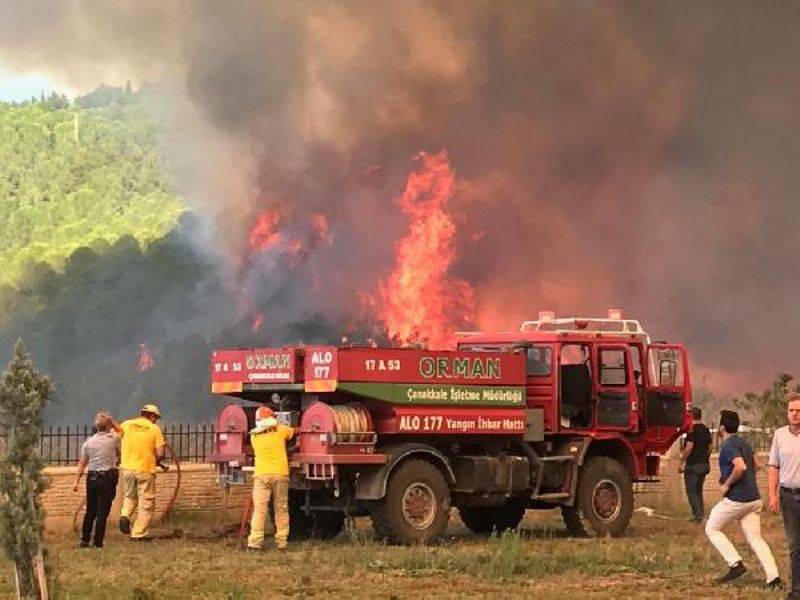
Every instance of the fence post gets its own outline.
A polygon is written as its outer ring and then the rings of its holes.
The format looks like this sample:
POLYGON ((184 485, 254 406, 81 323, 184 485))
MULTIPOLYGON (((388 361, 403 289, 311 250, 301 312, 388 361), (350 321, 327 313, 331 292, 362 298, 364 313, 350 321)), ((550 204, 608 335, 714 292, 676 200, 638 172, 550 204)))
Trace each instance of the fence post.
POLYGON ((202 434, 202 444, 201 457, 199 457, 200 462, 205 462, 207 453, 206 452, 207 428, 206 423, 203 423, 202 434))

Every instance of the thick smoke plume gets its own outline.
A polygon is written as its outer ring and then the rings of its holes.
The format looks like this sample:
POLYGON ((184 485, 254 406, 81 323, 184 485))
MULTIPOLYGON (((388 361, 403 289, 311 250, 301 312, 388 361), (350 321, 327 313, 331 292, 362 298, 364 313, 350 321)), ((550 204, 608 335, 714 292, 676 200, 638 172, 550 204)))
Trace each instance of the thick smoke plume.
POLYGON ((455 260, 448 275, 474 289, 474 327, 508 329, 544 308, 590 316, 621 305, 658 337, 687 342, 696 366, 694 378, 723 393, 762 386, 776 370, 800 371, 800 359, 793 351, 800 327, 794 308, 800 285, 794 238, 800 224, 800 172, 794 163, 800 151, 799 5, 791 3, 475 2, 187 2, 5 2, 0 9, 0 57, 18 67, 43 70, 74 86, 90 88, 98 83, 155 82, 164 92, 159 106, 172 126, 163 152, 177 187, 202 220, 193 237, 205 255, 221 257, 219 302, 204 302, 215 343, 237 342, 227 324, 243 319, 266 340, 281 342, 303 336, 332 338, 359 328, 374 329, 376 315, 362 299, 378 290, 395 263, 395 243, 406 234, 407 219, 395 204, 418 152, 447 152, 459 182, 448 208, 454 223, 455 260), (265 218, 274 219, 275 243, 253 251, 250 234, 265 218))

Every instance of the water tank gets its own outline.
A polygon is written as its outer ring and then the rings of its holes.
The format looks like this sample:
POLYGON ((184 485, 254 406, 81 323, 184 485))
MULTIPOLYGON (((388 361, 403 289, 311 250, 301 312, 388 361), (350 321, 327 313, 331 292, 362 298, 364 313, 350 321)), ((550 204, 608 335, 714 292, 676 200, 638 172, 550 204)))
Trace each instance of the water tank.
POLYGON ((219 413, 216 420, 216 454, 222 457, 227 456, 238 457, 247 453, 249 446, 247 433, 254 427, 255 413, 257 407, 247 407, 237 404, 228 404, 219 413))

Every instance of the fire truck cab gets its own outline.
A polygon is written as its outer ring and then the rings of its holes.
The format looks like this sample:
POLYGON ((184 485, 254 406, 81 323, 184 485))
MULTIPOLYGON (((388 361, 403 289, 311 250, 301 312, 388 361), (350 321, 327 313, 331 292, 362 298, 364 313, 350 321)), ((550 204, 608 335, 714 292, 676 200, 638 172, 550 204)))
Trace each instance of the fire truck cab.
POLYGON ((560 504, 567 527, 574 535, 587 535, 591 527, 596 533, 619 534, 627 525, 633 505, 629 481, 652 481, 658 476, 661 454, 667 451, 680 434, 691 427, 691 389, 686 351, 681 344, 653 343, 637 320, 623 319, 620 310, 610 309, 608 318, 557 317, 550 311, 541 312, 537 320, 524 322, 516 333, 461 333, 458 343, 458 349, 475 352, 490 351, 523 352, 526 357, 526 408, 541 415, 542 439, 532 446, 541 453, 542 468, 541 485, 534 495, 534 504, 544 507, 560 504), (589 489, 593 481, 607 476, 609 480, 589 489))

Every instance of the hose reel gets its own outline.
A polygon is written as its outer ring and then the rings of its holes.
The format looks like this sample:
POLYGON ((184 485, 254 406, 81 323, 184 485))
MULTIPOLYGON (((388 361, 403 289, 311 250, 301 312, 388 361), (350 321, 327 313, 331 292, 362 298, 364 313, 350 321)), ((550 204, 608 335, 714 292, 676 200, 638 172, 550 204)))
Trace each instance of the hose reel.
POLYGON ((354 403, 346 405, 330 405, 333 416, 336 436, 338 441, 345 442, 361 442, 368 441, 371 428, 371 421, 369 414, 363 406, 354 403))

